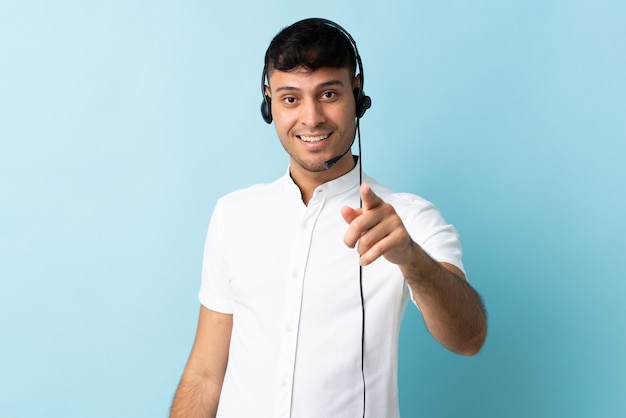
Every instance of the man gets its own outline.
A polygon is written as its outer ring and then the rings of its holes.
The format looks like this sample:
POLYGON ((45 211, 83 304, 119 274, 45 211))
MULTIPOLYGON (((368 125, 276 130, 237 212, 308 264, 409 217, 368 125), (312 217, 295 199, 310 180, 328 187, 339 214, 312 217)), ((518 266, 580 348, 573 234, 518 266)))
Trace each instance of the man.
POLYGON ((393 193, 362 173, 358 158, 350 153, 360 118, 370 103, 362 91, 363 71, 354 39, 337 24, 321 19, 305 19, 283 30, 272 40, 265 57, 263 118, 274 123, 279 139, 290 157, 289 173, 271 184, 258 185, 226 195, 216 204, 207 235, 200 293, 201 305, 196 338, 171 408, 171 417, 362 417, 398 417, 397 389, 398 336, 403 312, 410 298, 419 307, 429 331, 443 346, 463 355, 477 354, 486 337, 486 318, 480 298, 465 279, 457 233, 430 203, 414 195, 393 193))

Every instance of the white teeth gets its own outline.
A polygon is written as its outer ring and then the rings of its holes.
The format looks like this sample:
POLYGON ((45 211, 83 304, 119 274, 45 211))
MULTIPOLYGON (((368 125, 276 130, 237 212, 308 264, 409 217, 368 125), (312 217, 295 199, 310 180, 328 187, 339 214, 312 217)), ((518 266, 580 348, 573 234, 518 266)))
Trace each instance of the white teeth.
POLYGON ((299 136, 300 139, 305 142, 318 142, 327 138, 328 138, 328 135, 321 135, 317 136, 299 136))

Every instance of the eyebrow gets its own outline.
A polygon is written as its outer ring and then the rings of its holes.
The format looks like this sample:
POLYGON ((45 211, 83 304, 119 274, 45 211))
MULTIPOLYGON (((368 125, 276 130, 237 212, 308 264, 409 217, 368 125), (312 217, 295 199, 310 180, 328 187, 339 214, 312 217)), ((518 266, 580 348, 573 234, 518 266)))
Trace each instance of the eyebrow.
MULTIPOLYGON (((316 86, 316 89, 321 89, 334 86, 343 86, 343 84, 340 80, 336 79, 332 80, 330 80, 322 83, 316 86)), ((278 93, 282 91, 300 91, 300 89, 296 87, 290 86, 281 86, 283 87, 278 87, 275 92, 278 93)))

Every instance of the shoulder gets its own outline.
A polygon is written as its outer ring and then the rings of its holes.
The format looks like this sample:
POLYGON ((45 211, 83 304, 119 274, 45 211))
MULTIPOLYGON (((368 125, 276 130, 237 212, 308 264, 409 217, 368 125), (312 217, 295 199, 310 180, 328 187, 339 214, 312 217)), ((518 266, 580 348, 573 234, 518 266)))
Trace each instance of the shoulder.
POLYGON ((263 223, 275 222, 287 213, 294 212, 298 202, 301 204, 300 192, 288 176, 284 176, 270 183, 262 183, 235 190, 219 198, 216 203, 211 218, 213 222, 230 226, 238 229, 248 226, 263 223))
POLYGON ((235 190, 219 198, 216 204, 220 207, 225 207, 238 206, 243 204, 258 203, 262 202, 265 200, 275 200, 285 191, 285 177, 282 177, 270 183, 261 183, 235 190))

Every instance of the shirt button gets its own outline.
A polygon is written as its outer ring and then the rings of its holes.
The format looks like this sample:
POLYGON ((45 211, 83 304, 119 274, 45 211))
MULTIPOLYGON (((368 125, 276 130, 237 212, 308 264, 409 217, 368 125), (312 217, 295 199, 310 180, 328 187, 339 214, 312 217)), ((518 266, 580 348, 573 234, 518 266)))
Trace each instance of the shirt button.
POLYGON ((298 273, 297 271, 293 271, 291 275, 292 279, 294 279, 294 280, 298 278, 298 273))
POLYGON ((308 224, 305 220, 304 222, 302 222, 301 227, 302 229, 306 229, 308 228, 308 224))
POLYGON ((287 382, 286 379, 282 379, 280 383, 281 387, 285 387, 287 386, 287 382))
POLYGON ((285 329, 287 333, 291 333, 293 330, 292 326, 291 325, 287 325, 285 328, 285 329))

